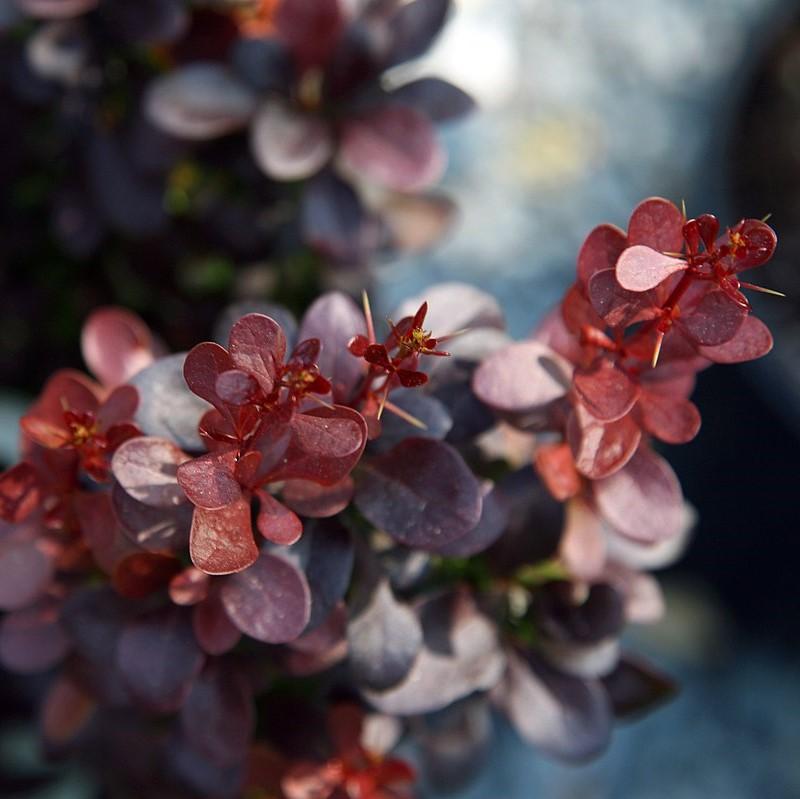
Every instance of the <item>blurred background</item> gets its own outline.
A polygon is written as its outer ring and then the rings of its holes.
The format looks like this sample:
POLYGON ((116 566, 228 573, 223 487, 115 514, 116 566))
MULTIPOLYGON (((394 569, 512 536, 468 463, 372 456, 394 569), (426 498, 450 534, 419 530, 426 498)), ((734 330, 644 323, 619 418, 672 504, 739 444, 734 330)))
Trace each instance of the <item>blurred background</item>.
MULTIPOLYGON (((763 270, 762 283, 787 293, 787 298, 755 297, 753 305, 774 331, 776 348, 764 361, 740 367, 720 367, 701 374, 696 399, 705 423, 695 442, 666 451, 700 520, 684 560, 662 575, 669 609, 664 623, 631 634, 631 641, 678 677, 683 688, 676 701, 640 722, 619 729, 609 753, 584 768, 556 766, 525 749, 507 730, 495 740, 488 772, 462 799, 596 798, 781 799, 800 796, 800 591, 796 575, 800 550, 800 7, 796 0, 462 0, 430 55, 401 67, 398 78, 440 74, 474 95, 479 112, 444 133, 451 160, 442 185, 460 209, 459 221, 444 243, 425 254, 384 259, 372 274, 374 301, 384 313, 436 281, 462 279, 499 296, 514 335, 527 333, 572 282, 577 251, 589 229, 604 220, 623 226, 636 202, 652 194, 685 201, 690 216, 713 211, 724 224, 769 213, 780 240, 777 257, 763 270)), ((265 186, 263 200, 278 210, 244 243, 239 233, 249 222, 213 206, 214 230, 201 219, 180 219, 180 175, 171 174, 166 207, 179 218, 178 235, 149 230, 93 231, 85 204, 93 187, 76 182, 52 205, 52 176, 30 169, 30 110, 4 86, 0 165, 5 197, 0 222, 0 369, 0 459, 13 462, 19 410, 55 366, 77 365, 80 319, 93 305, 118 301, 141 312, 174 350, 209 336, 215 315, 228 300, 255 295, 299 304, 322 284, 354 286, 365 277, 357 268, 320 275, 293 252, 292 231, 280 222, 284 194, 265 186), (50 220, 66 220, 70 236, 43 234, 50 220)), ((91 796, 83 776, 66 772, 36 788, 22 780, 37 773, 35 732, 25 720, 34 685, 4 676, 1 685, 4 710, 0 749, 0 794, 40 798, 91 796)), ((14 42, 5 41, 1 57, 6 78, 14 71, 14 42)), ((223 141, 215 154, 221 164, 231 157, 223 141)), ((31 103, 49 87, 30 84, 31 103)))

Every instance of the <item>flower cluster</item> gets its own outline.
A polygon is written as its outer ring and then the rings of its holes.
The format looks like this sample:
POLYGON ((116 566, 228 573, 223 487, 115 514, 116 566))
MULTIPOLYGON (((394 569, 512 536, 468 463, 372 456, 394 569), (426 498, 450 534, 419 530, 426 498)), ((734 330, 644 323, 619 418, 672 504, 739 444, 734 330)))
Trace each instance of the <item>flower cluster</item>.
MULTIPOLYGON (((759 357, 772 346, 767 328, 752 315, 737 274, 770 258, 775 236, 764 223, 746 219, 721 235, 712 216, 691 220, 665 199, 649 199, 634 210, 627 233, 607 224, 593 230, 580 252, 577 283, 530 339, 514 344, 505 333, 502 311, 490 296, 462 284, 439 285, 401 305, 381 342, 365 296, 362 306, 336 291, 318 297, 299 322, 277 305, 236 317, 215 341, 169 356, 137 317, 115 308, 102 309, 88 319, 81 344, 98 382, 73 371, 55 374, 22 422, 23 460, 0 476, 0 662, 11 670, 52 675, 42 709, 42 731, 52 754, 83 753, 115 795, 136 792, 155 797, 277 797, 281 799, 405 799, 413 795, 416 776, 451 788, 473 775, 488 751, 492 707, 504 713, 522 737, 543 752, 566 761, 585 761, 607 747, 615 718, 644 711, 673 693, 670 679, 619 645, 626 624, 655 621, 664 611, 658 584, 649 571, 675 559, 691 523, 677 479, 651 442, 681 443, 697 434, 701 417, 688 398, 699 369, 759 357), (404 733, 416 743, 417 768, 391 753, 404 733)), ((322 64, 316 50, 302 57, 322 64)))
MULTIPOLYGON (((20 307, 20 326, 31 314, 77 321, 92 307, 112 302, 144 312, 174 345, 185 347, 197 341, 225 301, 262 294, 266 282, 293 308, 302 308, 320 275, 332 268, 363 268, 371 259, 427 249, 450 228, 456 208, 448 197, 428 191, 443 173, 447 156, 434 127, 467 114, 474 104, 464 92, 435 76, 399 84, 390 70, 422 55, 437 37, 452 10, 452 0, 385 0, 356 3, 340 0, 6 0, 0 12, 0 88, 7 116, 0 164, 8 190, 0 204, 0 221, 4 222, 2 290, 20 307), (24 276, 33 269, 41 286, 59 284, 59 290, 39 293, 24 276)), ((51 340, 40 354, 11 353, 11 361, 53 359, 49 372, 66 357, 51 340)))

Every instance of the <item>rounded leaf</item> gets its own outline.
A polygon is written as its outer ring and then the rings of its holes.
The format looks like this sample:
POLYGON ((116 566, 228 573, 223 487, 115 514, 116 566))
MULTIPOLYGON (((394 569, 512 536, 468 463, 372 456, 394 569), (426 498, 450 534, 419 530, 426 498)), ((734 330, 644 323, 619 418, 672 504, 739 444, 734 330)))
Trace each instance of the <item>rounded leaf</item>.
POLYGON ((580 367, 575 370, 573 377, 573 385, 581 402, 592 416, 603 422, 612 422, 626 415, 637 401, 640 391, 639 386, 625 371, 609 358, 600 357, 587 367, 580 367))
POLYGON ((508 672, 493 694, 493 699, 507 715, 513 726, 525 741, 548 754, 570 762, 583 762, 601 753, 609 743, 612 725, 612 712, 606 692, 599 682, 579 679, 559 672, 540 661, 531 659, 526 661, 511 651, 508 655, 508 672))
POLYGON ((511 345, 494 353, 481 363, 473 377, 473 390, 484 403, 501 412, 523 413, 541 409, 564 396, 569 388, 572 369, 570 364, 546 346, 536 341, 523 341, 511 345))
POLYGON ((611 476, 593 483, 594 495, 600 513, 617 531, 637 541, 652 543, 680 534, 684 526, 683 496, 677 478, 665 460, 649 450, 640 448, 625 467, 611 476))
POLYGON ((391 91, 390 97, 393 102, 409 106, 423 113, 434 122, 439 123, 450 121, 466 115, 475 109, 475 102, 470 96, 457 87, 441 79, 433 77, 425 77, 404 84, 391 91))
POLYGON ((567 438, 577 471, 589 478, 595 480, 607 477, 625 466, 637 450, 641 439, 641 429, 630 414, 612 422, 604 422, 597 419, 580 406, 576 406, 568 419, 567 428, 567 438))
POLYGON ((198 426, 202 417, 209 409, 209 405, 189 390, 183 373, 186 354, 178 353, 157 360, 130 379, 130 383, 139 391, 139 402, 134 421, 145 435, 171 440, 182 449, 190 451, 202 451, 204 447, 198 433, 198 426))
POLYGON ((332 134, 327 121, 320 117, 292 108, 280 100, 274 99, 263 103, 256 114, 251 129, 251 148, 256 162, 265 174, 277 180, 299 180, 309 177, 319 171, 332 156, 334 148, 332 134))
POLYGON ((642 201, 633 211, 628 224, 628 240, 631 245, 646 245, 659 251, 676 253, 681 251, 683 244, 682 229, 685 220, 681 211, 671 202, 663 198, 653 197, 642 201))
POLYGON ((678 318, 677 323, 693 343, 713 347, 730 342, 738 333, 748 315, 748 311, 732 299, 723 290, 712 290, 705 294, 696 306, 684 316, 678 318))
POLYGON ((190 458, 169 440, 148 436, 143 436, 130 439, 122 444, 115 452, 112 461, 112 470, 115 478, 125 491, 136 500, 148 506, 159 508, 170 508, 185 503, 186 497, 183 490, 179 485, 176 477, 179 466, 190 458))
POLYGON ((122 308, 106 307, 97 309, 88 317, 83 326, 81 334, 81 349, 84 361, 93 374, 108 388, 125 383, 143 368, 150 365, 154 359, 152 335, 144 322, 135 314, 122 308))
POLYGON ((243 497, 228 505, 214 510, 195 507, 190 535, 190 553, 193 564, 199 569, 207 574, 218 575, 230 574, 242 571, 255 562, 258 554, 252 531, 250 500, 243 497))
POLYGON ((299 569, 284 558, 263 552, 250 568, 229 578, 223 586, 221 596, 224 607, 234 624, 244 633, 258 640, 268 643, 284 643, 298 638, 308 623, 311 605, 311 593, 305 577, 299 569))
POLYGON ((686 270, 688 266, 687 262, 681 259, 666 255, 645 245, 637 245, 626 248, 620 256, 616 265, 616 277, 618 282, 623 289, 633 292, 644 292, 654 288, 674 274, 686 270))
POLYGON ((349 663, 355 679, 366 687, 375 690, 385 690, 395 685, 407 675, 415 660, 422 644, 422 629, 416 614, 407 606, 397 601, 387 579, 377 581, 368 599, 350 618, 347 628, 349 663))
POLYGON ((217 63, 196 62, 182 67, 155 80, 147 90, 144 102, 145 111, 150 120, 158 127, 168 133, 180 138, 202 140, 215 138, 235 131, 245 126, 255 110, 257 99, 254 93, 226 67, 217 63))
POLYGON ((770 352, 773 346, 773 338, 767 326, 758 318, 750 314, 744 320, 737 334, 727 342, 716 346, 699 346, 698 351, 701 356, 715 363, 726 364, 741 363, 762 357, 770 352))
POLYGON ((433 551, 465 535, 477 525, 481 514, 482 501, 480 485, 458 452, 444 442, 422 438, 407 438, 387 453, 372 459, 358 475, 355 502, 359 509, 371 523, 405 545, 433 551))
POLYGON ((584 242, 578 255, 577 268, 578 278, 583 287, 587 286, 592 276, 599 271, 614 268, 620 255, 628 245, 626 234, 616 226, 608 224, 602 224, 591 231, 584 242))
POLYGON ((343 127, 340 149, 340 157, 348 169, 380 184, 401 191, 413 192, 426 187, 437 181, 443 174, 446 162, 446 154, 437 139, 431 122, 423 114, 408 107, 397 105, 384 105, 364 116, 346 121, 343 127))
POLYGON ((117 667, 133 697, 148 709, 164 712, 177 710, 182 704, 193 680, 202 667, 204 657, 196 642, 187 611, 177 608, 168 608, 148 613, 128 623, 121 634, 117 648, 117 667))

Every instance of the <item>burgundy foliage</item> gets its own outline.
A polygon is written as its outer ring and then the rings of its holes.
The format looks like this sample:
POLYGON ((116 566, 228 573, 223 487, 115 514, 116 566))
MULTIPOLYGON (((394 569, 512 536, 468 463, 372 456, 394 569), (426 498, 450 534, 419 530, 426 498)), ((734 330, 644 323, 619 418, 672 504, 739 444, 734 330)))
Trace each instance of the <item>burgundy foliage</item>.
MULTIPOLYGON (((675 693, 670 679, 619 644, 627 623, 651 623, 665 611, 658 583, 649 572, 675 560, 687 539, 691 520, 676 476, 656 446, 690 441, 700 430, 700 413, 690 399, 696 373, 714 363, 734 363, 765 355, 773 341, 764 323, 752 316, 738 275, 769 260, 776 238, 764 223, 747 219, 721 234, 713 216, 688 220, 667 200, 649 199, 634 210, 627 233, 605 224, 591 232, 580 252, 577 282, 529 340, 511 342, 495 300, 476 289, 449 283, 403 304, 381 338, 368 308, 335 291, 317 298, 295 329, 284 309, 230 317, 226 345, 203 341, 186 354, 162 356, 143 322, 129 313, 105 308, 89 318, 83 338, 85 358, 100 382, 73 371, 56 372, 22 420, 22 460, 0 476, 0 664, 21 673, 48 673, 42 731, 53 752, 87 752, 108 763, 122 784, 158 798, 274 796, 283 799, 411 799, 415 772, 390 752, 406 731, 416 740, 427 777, 454 785, 487 752, 491 706, 505 714, 523 739, 550 756, 578 763, 608 747, 615 719, 643 713, 675 693)), ((448 4, 417 0, 410 3, 369 3, 356 21, 343 18, 336 2, 281 5, 274 22, 303 80, 324 64, 324 91, 347 92, 352 47, 381 46, 356 53, 376 60, 375 74, 416 54, 439 27, 448 4)), ((365 125, 355 136, 377 150, 381 125, 365 125)), ((224 130, 232 115, 193 121, 224 130)), ((242 96, 226 96, 233 116, 242 96)), ((402 96, 423 96, 410 86, 402 96)))

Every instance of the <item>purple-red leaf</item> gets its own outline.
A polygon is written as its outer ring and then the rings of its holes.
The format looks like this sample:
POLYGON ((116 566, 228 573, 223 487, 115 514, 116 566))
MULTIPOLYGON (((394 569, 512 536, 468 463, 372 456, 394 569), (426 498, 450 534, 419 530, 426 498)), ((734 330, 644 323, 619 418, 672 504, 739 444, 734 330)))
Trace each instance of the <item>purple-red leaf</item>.
POLYGON ((250 568, 229 578, 223 586, 221 596, 225 608, 232 621, 244 633, 258 640, 268 643, 284 643, 296 639, 304 630, 310 617, 311 595, 308 583, 302 572, 285 558, 263 552, 250 568))
POLYGON ((437 140, 432 124, 427 117, 412 108, 400 105, 382 105, 367 115, 347 121, 343 127, 340 155, 347 168, 382 185, 401 191, 413 192, 427 187, 440 178, 445 168, 446 158, 445 152, 437 140))
POLYGON ((626 415, 637 401, 640 392, 638 384, 631 379, 625 371, 608 358, 600 357, 588 367, 579 367, 574 371, 573 385, 580 400, 592 416, 603 422, 612 422, 626 415))
POLYGON ((666 255, 645 245, 636 245, 626 248, 619 258, 616 265, 616 278, 623 289, 634 292, 643 292, 654 288, 672 275, 685 270, 687 266, 687 262, 681 259, 666 255))
POLYGON ((633 211, 628 224, 628 240, 631 245, 644 245, 662 252, 680 252, 683 245, 682 231, 684 220, 682 212, 671 202, 662 198, 654 197, 642 201, 633 211))
POLYGON ((678 687, 670 677, 639 656, 624 655, 614 672, 604 678, 603 682, 610 697, 615 716, 619 718, 637 717, 670 699, 677 693, 678 687))
POLYGON ((592 230, 584 242, 578 256, 577 269, 579 282, 585 287, 595 273, 608 269, 613 269, 619 257, 628 245, 627 237, 623 231, 611 224, 602 224, 592 230))
POLYGON ((473 377, 473 389, 479 398, 489 406, 501 412, 523 413, 541 409, 564 396, 569 386, 572 369, 571 365, 546 346, 536 341, 522 341, 494 353, 481 363, 473 377))
POLYGON ((21 538, 13 535, 0 540, 0 610, 9 611, 16 610, 30 605, 43 593, 53 574, 55 566, 52 557, 47 551, 43 541, 38 541, 32 538, 21 538))
POLYGON ((680 444, 689 442, 698 434, 701 424, 700 412, 692 402, 676 397, 661 394, 654 391, 643 390, 637 409, 641 417, 643 426, 649 433, 665 443, 680 444))
POLYGON ((233 649, 241 638, 241 633, 229 616, 222 602, 221 595, 221 589, 218 583, 210 586, 209 594, 205 599, 194 606, 192 610, 192 625, 195 636, 201 648, 208 654, 215 656, 221 655, 233 649))
POLYGON ((359 509, 370 522, 404 544, 433 551, 465 535, 477 525, 481 514, 482 501, 480 484, 456 450, 443 442, 424 438, 407 438, 388 453, 371 460, 359 475, 355 500, 359 509))
POLYGON ((647 543, 654 543, 679 534, 684 526, 683 498, 677 478, 665 460, 649 450, 640 448, 625 467, 611 476, 593 483, 595 500, 602 516, 619 532, 635 540, 647 543))
POLYGON ((256 162, 265 174, 277 180, 300 180, 310 177, 324 167, 334 152, 334 144, 332 132, 326 120, 319 116, 294 109, 276 98, 264 102, 256 113, 251 130, 251 148, 256 162))
POLYGON ((190 503, 183 503, 179 506, 167 508, 157 508, 140 502, 133 498, 118 483, 114 483, 111 492, 111 496, 114 513, 124 535, 137 547, 154 552, 169 550, 177 551, 185 549, 188 543, 192 514, 192 507, 190 503))
POLYGON ((190 458, 169 440, 146 436, 129 439, 117 449, 112 460, 112 470, 117 481, 128 494, 136 500, 152 507, 163 508, 176 507, 187 500, 177 481, 176 474, 179 466, 190 458))
POLYGON ((27 462, 22 462, 0 474, 0 518, 15 523, 22 521, 32 512, 39 502, 40 494, 40 488, 39 479, 35 468, 27 462))
POLYGON ((604 422, 597 419, 580 406, 576 406, 568 421, 567 430, 567 439, 574 458, 575 467, 581 474, 594 480, 601 479, 609 476, 623 467, 635 453, 641 439, 641 430, 630 414, 612 422, 604 422))
POLYGON ((169 554, 150 552, 134 552, 121 560, 117 563, 112 575, 112 585, 119 594, 129 599, 142 599, 167 586, 172 578, 180 571, 181 565, 177 558, 169 554))
POLYGON ((186 739, 197 751, 207 757, 218 766, 229 766, 241 763, 245 758, 255 724, 255 716, 251 689, 243 675, 212 662, 203 671, 194 682, 180 713, 181 728, 186 739))
POLYGON ((279 545, 291 545, 299 539, 303 531, 303 524, 296 514, 266 491, 261 490, 257 492, 259 502, 259 510, 257 518, 257 529, 266 540, 279 545))
POLYGON ((254 375, 266 393, 270 392, 274 385, 277 370, 283 363, 286 351, 286 338, 278 323, 269 317, 261 314, 248 314, 234 324, 231 330, 229 344, 230 355, 237 368, 254 375))
POLYGON ((175 711, 181 706, 193 680, 202 667, 204 657, 195 640, 188 612, 179 608, 167 608, 151 612, 128 623, 120 637, 117 649, 116 665, 133 697, 148 709, 161 712, 175 711))
POLYGON ((298 336, 300 340, 315 338, 320 340, 322 347, 318 362, 320 373, 332 381, 334 401, 346 402, 364 375, 365 366, 362 360, 351 355, 347 348, 349 340, 357 335, 366 333, 366 323, 363 314, 356 304, 345 294, 338 292, 333 292, 322 295, 314 302, 303 317, 298 336))
POLYGON ((508 669, 504 679, 493 692, 493 699, 508 716, 511 723, 524 740, 550 755, 572 762, 582 762, 602 752, 609 743, 612 724, 612 711, 605 691, 599 682, 579 679, 561 673, 539 660, 525 660, 511 651, 508 656, 508 669))
POLYGON ((197 507, 209 510, 217 510, 237 501, 242 495, 242 489, 234 474, 234 469, 237 459, 236 449, 226 449, 207 454, 184 462, 177 468, 177 480, 188 499, 197 507))
POLYGON ((493 487, 488 481, 482 488, 483 494, 481 516, 477 525, 463 536, 449 543, 437 548, 437 553, 450 557, 471 557, 487 549, 505 532, 509 519, 510 510, 509 503, 499 490, 493 487))
POLYGON ((636 322, 653 318, 659 313, 658 304, 649 292, 633 292, 622 288, 617 280, 615 268, 601 270, 594 274, 588 284, 588 294, 593 308, 609 327, 626 327, 636 322))
POLYGON ((315 0, 311 3, 306 0, 283 0, 278 6, 274 18, 274 23, 280 38, 290 48, 298 73, 323 65, 330 56, 337 42, 345 21, 340 0, 315 0))
POLYGON ((728 296, 724 291, 715 289, 705 294, 696 306, 684 316, 680 317, 677 323, 693 343, 710 347, 722 345, 734 338, 743 325, 749 312, 728 296))
POLYGON ((316 483, 305 480, 287 480, 283 488, 282 495, 285 504, 298 514, 312 518, 324 518, 336 515, 347 507, 354 495, 354 483, 351 477, 347 476, 341 481, 330 486, 322 486, 316 483))
POLYGON ((462 90, 446 81, 433 77, 426 77, 404 84, 393 90, 390 94, 392 101, 409 106, 423 113, 436 123, 440 123, 457 119, 471 112, 475 107, 475 101, 462 90))
POLYGON ((291 478, 309 480, 327 486, 335 485, 345 478, 360 459, 367 439, 367 427, 363 417, 358 412, 343 406, 334 406, 333 408, 321 407, 295 416, 292 425, 292 436, 282 464, 272 472, 272 480, 283 480, 291 478))
POLYGON ((183 371, 186 383, 194 394, 219 408, 222 402, 216 391, 217 380, 222 373, 234 369, 236 365, 228 351, 218 344, 211 342, 204 342, 197 345, 187 354, 184 362, 183 371))
POLYGON ((125 383, 134 375, 153 361, 153 341, 149 330, 143 321, 136 315, 122 308, 106 307, 95 310, 87 319, 83 326, 81 336, 81 347, 83 358, 89 369, 107 388, 125 383))
POLYGON ((726 342, 715 346, 700 346, 698 350, 699 354, 715 363, 726 364, 741 363, 759 358, 769 353, 773 346, 773 338, 767 326, 758 318, 750 314, 744 320, 740 328, 734 337, 726 342))
POLYGON ((190 536, 190 554, 195 567, 208 574, 221 575, 243 571, 259 557, 252 530, 250 501, 242 496, 237 501, 217 510, 209 510, 198 507, 195 508, 190 536))
POLYGON ((0 664, 12 671, 25 674, 44 671, 59 663, 69 650, 69 641, 59 623, 59 606, 51 602, 44 602, 35 606, 10 612, 0 620, 0 664))

